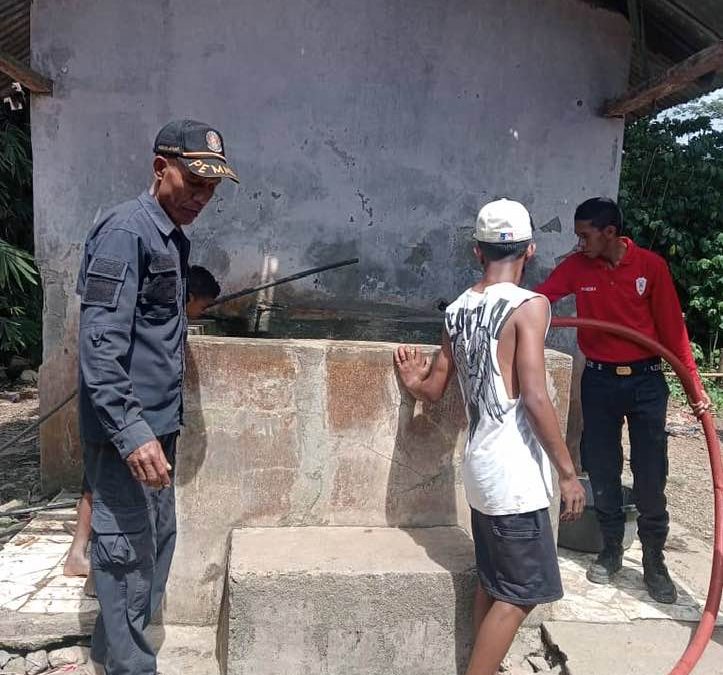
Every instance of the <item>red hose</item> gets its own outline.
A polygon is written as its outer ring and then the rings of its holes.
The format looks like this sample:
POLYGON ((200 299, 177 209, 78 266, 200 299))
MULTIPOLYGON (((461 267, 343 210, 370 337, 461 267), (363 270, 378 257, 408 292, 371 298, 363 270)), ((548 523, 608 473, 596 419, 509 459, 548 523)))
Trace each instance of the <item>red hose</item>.
MULTIPOLYGON (((693 637, 672 671, 668 675, 688 675, 697 663, 711 638, 715 625, 721 601, 721 593, 723 586, 723 466, 721 462, 720 448, 711 412, 705 412, 700 419, 705 435, 709 455, 714 493, 714 512, 715 516, 713 561, 706 604, 700 621, 693 637)), ((700 401, 702 392, 700 383, 674 354, 657 342, 632 329, 604 321, 578 318, 552 318, 552 327, 569 327, 599 330, 625 338, 664 358, 671 366, 680 380, 689 399, 693 401, 700 401)))

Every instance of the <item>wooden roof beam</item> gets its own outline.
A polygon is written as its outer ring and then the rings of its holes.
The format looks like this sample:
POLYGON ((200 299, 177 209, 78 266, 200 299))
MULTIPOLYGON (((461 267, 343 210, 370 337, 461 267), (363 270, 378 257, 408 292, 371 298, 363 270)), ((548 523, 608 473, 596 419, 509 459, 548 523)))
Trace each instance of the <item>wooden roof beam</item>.
POLYGON ((0 51, 0 72, 6 75, 14 81, 18 82, 26 89, 35 94, 47 94, 52 95, 53 89, 53 81, 43 76, 29 68, 9 54, 5 52, 0 51))
POLYGON ((723 69, 723 39, 693 55, 639 86, 629 91, 621 97, 605 103, 602 110, 603 117, 620 117, 630 113, 640 111, 656 101, 677 92, 703 76, 716 72, 723 69))

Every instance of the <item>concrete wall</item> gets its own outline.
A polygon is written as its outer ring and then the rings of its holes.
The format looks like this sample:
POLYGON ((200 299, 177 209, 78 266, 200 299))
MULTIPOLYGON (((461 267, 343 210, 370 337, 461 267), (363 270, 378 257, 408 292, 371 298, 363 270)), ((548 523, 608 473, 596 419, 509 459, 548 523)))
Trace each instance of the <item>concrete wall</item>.
MULTIPOLYGON (((123 0, 35 0, 32 6, 32 64, 55 81, 54 97, 33 97, 32 109, 37 253, 46 293, 44 336, 47 362, 40 404, 45 410, 58 399, 72 366, 77 307, 73 292, 82 240, 100 210, 139 193, 149 183, 152 140, 158 128, 172 117, 189 116, 209 121, 225 132, 228 153, 241 176, 241 186, 223 185, 215 201, 189 231, 194 245, 193 260, 209 267, 229 290, 258 280, 269 256, 278 259, 278 275, 356 254, 363 260, 358 267, 326 274, 278 290, 275 299, 295 306, 432 310, 438 297, 454 298, 475 276, 469 241, 474 215, 482 202, 504 194, 526 202, 539 226, 539 260, 529 268, 530 281, 537 280, 572 243, 571 214, 575 204, 587 196, 616 193, 623 124, 597 116, 601 102, 625 89, 630 37, 624 17, 577 0, 296 0, 206 0, 123 0)), ((77 480, 79 463, 71 410, 42 434, 44 479, 47 489, 77 480)))
MULTIPOLYGON (((172 623, 214 623, 221 604, 230 532, 234 527, 322 526, 402 526, 467 525, 469 512, 460 483, 458 465, 465 438, 466 420, 457 385, 436 405, 418 403, 400 390, 392 362, 393 344, 324 341, 262 340, 192 337, 188 354, 187 411, 177 462, 178 541, 163 618, 172 623)), ((550 392, 563 429, 565 425, 570 385, 571 357, 550 350, 546 355, 550 392)))

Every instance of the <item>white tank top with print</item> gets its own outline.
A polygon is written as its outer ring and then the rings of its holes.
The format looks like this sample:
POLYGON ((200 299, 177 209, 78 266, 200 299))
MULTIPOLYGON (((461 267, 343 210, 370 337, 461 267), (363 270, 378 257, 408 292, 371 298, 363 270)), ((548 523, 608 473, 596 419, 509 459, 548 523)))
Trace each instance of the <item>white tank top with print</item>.
POLYGON ((446 308, 446 327, 469 422, 469 428, 462 468, 463 479, 468 503, 475 509, 487 515, 502 515, 528 512, 547 507, 553 493, 550 462, 530 426, 520 399, 509 399, 502 376, 497 354, 499 334, 511 313, 524 302, 534 297, 544 297, 510 283, 499 283, 487 287, 482 293, 468 289, 446 308))

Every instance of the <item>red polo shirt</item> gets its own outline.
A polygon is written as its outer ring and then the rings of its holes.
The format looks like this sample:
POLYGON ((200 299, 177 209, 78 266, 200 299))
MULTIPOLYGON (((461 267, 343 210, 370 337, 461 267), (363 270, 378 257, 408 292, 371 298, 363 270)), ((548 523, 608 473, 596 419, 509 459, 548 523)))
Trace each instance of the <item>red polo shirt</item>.
MULTIPOLYGON (((629 327, 661 343, 676 355, 692 373, 697 372, 678 297, 666 262, 658 254, 636 246, 629 238, 623 238, 628 249, 617 267, 611 267, 603 258, 590 259, 580 253, 570 256, 554 269, 547 280, 536 287, 535 291, 547 296, 551 303, 570 294, 575 294, 578 317, 602 320, 629 327)), ((578 344, 584 355, 591 360, 613 363, 624 363, 652 357, 652 353, 637 345, 608 333, 589 329, 578 329, 578 344)))

